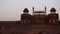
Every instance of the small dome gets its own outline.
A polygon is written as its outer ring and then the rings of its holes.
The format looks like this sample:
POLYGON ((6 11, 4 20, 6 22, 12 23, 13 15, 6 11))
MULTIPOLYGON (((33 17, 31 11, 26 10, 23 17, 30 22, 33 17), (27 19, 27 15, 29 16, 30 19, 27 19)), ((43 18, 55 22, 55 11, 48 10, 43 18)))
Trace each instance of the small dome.
POLYGON ((51 8, 50 12, 56 12, 56 10, 53 6, 53 8, 51 8))
POLYGON ((28 12, 30 11, 26 8, 22 11, 24 12, 28 12))

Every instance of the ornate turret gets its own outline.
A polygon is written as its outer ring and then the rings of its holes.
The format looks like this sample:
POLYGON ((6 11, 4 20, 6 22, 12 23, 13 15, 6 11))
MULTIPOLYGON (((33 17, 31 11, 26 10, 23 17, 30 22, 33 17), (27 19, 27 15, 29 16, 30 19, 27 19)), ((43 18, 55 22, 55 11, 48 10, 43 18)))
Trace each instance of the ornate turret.
POLYGON ((57 11, 56 10, 53 6, 50 11, 53 12, 57 11))
POLYGON ((56 14, 56 10, 53 6, 50 11, 52 13, 48 14, 48 17, 49 23, 58 23, 59 18, 57 17, 59 17, 57 13, 56 14))
POLYGON ((31 18, 31 16, 28 12, 30 11, 26 8, 23 10, 23 14, 21 14, 21 23, 26 24, 26 23, 30 23, 31 21, 30 22, 31 18))
POLYGON ((51 12, 56 12, 56 10, 53 6, 50 11, 51 12))
POLYGON ((24 14, 28 14, 29 11, 26 7, 23 11, 24 14))

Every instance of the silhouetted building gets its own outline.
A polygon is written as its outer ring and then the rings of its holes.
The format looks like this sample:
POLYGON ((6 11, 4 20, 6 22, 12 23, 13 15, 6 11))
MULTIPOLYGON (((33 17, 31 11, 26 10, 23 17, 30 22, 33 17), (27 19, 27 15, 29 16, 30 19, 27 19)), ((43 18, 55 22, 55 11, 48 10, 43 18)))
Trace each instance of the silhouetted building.
POLYGON ((34 11, 34 6, 33 9, 33 15, 31 15, 30 16, 29 11, 26 7, 23 11, 23 14, 21 14, 21 23, 22 23, 24 24, 20 24, 20 22, 16 21, 0 21, 0 34, 60 34, 60 26, 57 25, 60 25, 58 22, 59 21, 59 17, 57 13, 56 14, 56 9, 55 8, 51 8, 50 12, 52 12, 50 14, 46 15, 46 8, 45 6, 45 11, 34 11), (50 26, 49 24, 47 25, 43 23, 55 23, 52 25, 50 26), (30 24, 27 23, 36 23, 37 24, 38 22, 38 25, 30 24), (42 23, 44 25, 39 25, 42 23), (57 23, 59 24, 54 24, 56 23, 57 23))
POLYGON ((45 5, 45 10, 43 11, 34 11, 34 7, 32 8, 33 12, 33 14, 31 16, 28 12, 30 11, 26 8, 23 10, 23 14, 21 16, 21 23, 39 23, 37 24, 44 23, 58 23, 59 19, 59 17, 57 13, 56 14, 56 9, 55 8, 51 8, 50 12, 52 12, 50 14, 46 15, 46 7, 45 5))

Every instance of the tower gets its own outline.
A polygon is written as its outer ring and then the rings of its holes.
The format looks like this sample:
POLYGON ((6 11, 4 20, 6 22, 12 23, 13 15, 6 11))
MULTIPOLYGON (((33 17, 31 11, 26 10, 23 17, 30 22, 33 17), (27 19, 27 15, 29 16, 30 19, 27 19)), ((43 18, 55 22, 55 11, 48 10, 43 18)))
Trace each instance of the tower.
POLYGON ((48 16, 49 23, 56 23, 60 20, 59 19, 58 17, 59 17, 57 13, 56 14, 56 10, 53 6, 50 11, 51 12, 48 16))
POLYGON ((26 7, 23 11, 23 14, 21 16, 21 23, 25 24, 30 23, 30 22, 31 18, 30 20, 31 15, 28 13, 29 11, 26 7))

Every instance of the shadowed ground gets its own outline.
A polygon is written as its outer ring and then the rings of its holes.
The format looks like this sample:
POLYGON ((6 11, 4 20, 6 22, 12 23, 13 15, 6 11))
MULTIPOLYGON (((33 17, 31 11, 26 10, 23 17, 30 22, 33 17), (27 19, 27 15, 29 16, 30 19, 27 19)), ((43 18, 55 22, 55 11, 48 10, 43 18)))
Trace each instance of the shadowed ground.
POLYGON ((0 21, 0 34, 49 34, 47 33, 52 34, 60 34, 60 26, 55 24, 21 24, 20 21, 0 21))

